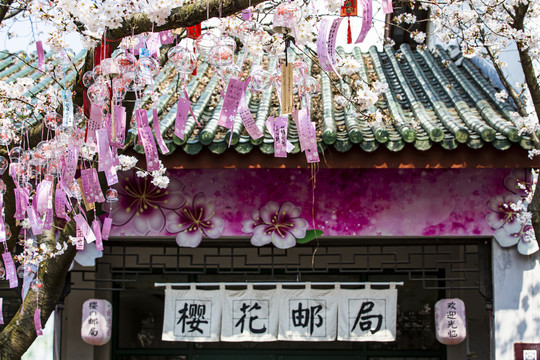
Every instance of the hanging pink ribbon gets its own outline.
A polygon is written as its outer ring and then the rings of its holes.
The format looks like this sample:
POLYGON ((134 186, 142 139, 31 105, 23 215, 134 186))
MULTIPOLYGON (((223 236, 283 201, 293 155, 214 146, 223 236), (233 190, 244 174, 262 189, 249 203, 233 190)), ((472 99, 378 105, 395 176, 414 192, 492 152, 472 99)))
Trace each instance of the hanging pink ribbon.
POLYGON ((362 25, 360 33, 355 43, 356 44, 361 43, 365 38, 371 27, 372 19, 372 0, 361 0, 363 6, 363 10, 362 25))
POLYGON ((153 109, 152 113, 153 115, 153 125, 155 137, 159 146, 160 149, 163 155, 168 154, 169 150, 164 141, 159 126, 159 121, 158 116, 157 109, 153 109))

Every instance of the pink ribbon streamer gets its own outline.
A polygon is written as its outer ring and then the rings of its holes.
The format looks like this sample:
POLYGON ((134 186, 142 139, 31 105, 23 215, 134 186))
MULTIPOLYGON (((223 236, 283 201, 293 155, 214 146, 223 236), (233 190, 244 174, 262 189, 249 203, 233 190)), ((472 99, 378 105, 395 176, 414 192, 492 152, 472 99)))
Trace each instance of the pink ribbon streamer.
POLYGON ((96 240, 96 239, 95 235, 90 227, 87 222, 81 214, 78 214, 73 217, 83 236, 86 240, 89 244, 90 243, 96 240))
POLYGON ((382 5, 383 13, 386 14, 393 13, 393 7, 392 0, 382 0, 382 5))
POLYGON ((176 116, 174 134, 180 139, 184 140, 185 134, 185 130, 190 104, 189 100, 186 98, 179 97, 176 116))
POLYGON ((126 117, 126 108, 122 106, 115 106, 114 120, 115 129, 114 138, 111 142, 111 146, 118 148, 123 148, 125 143, 125 139, 126 117))
POLYGON ((0 325, 3 325, 4 324, 3 313, 3 298, 0 298, 0 325))
POLYGON ((223 104, 218 122, 218 125, 225 127, 232 130, 240 101, 244 93, 245 87, 244 82, 234 77, 229 80, 229 82, 223 103, 223 104))
POLYGON ((39 308, 38 307, 35 311, 34 316, 34 320, 35 328, 37 336, 39 336, 43 335, 42 327, 41 322, 41 313, 39 308))
POLYGON ((92 105, 91 108, 90 117, 87 124, 87 132, 86 141, 90 143, 95 143, 95 136, 96 130, 100 129, 102 125, 103 121, 103 115, 102 111, 100 107, 96 105, 92 105))
POLYGON ((107 216, 104 220, 101 234, 103 240, 108 240, 112 224, 112 218, 108 217, 107 216))
POLYGON ((277 157, 283 158, 287 157, 287 138, 288 118, 284 117, 276 117, 274 123, 274 156, 277 157))
POLYGON ((157 109, 153 109, 152 113, 153 115, 153 121, 154 133, 158 144, 161 151, 163 155, 168 154, 169 150, 165 143, 160 130, 157 109))
POLYGON ((252 114, 249 108, 245 103, 245 101, 242 101, 238 110, 241 120, 249 135, 254 139, 262 138, 263 134, 258 127, 255 122, 252 114))
POLYGON ((146 162, 147 166, 147 170, 151 172, 152 171, 159 170, 160 167, 159 162, 159 158, 155 142, 154 141, 151 129, 147 126, 139 129, 139 135, 142 141, 145 152, 146 162))
POLYGON ((361 0, 363 7, 362 25, 360 33, 355 43, 356 44, 361 43, 365 38, 371 27, 372 19, 372 0, 361 0))
POLYGON ((99 220, 95 219, 92 223, 92 228, 96 238, 96 248, 98 251, 102 251, 103 249, 102 237, 101 233, 101 229, 100 225, 99 220))
POLYGON ((43 72, 44 71, 45 59, 42 41, 37 41, 36 44, 36 48, 38 59, 38 69, 43 72))
POLYGON ((4 252, 2 255, 4 266, 6 273, 6 278, 9 282, 9 287, 12 288, 16 288, 18 285, 18 278, 16 272, 15 266, 10 252, 4 252))

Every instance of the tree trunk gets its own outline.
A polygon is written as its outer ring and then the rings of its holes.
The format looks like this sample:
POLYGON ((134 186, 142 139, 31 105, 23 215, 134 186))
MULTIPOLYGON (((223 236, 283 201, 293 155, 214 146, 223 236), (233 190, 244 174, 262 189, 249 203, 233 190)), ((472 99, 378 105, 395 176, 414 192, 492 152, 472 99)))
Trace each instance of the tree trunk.
MULTIPOLYGON (((24 306, 22 312, 19 310, 0 334, 0 359, 5 360, 18 360, 25 353, 36 337, 34 322, 34 315, 36 308, 36 293, 30 290, 24 301, 24 306)), ((75 257, 76 251, 74 246, 70 245, 64 254, 44 262, 40 265, 39 272, 39 278, 45 286, 39 293, 38 298, 41 315, 42 325, 46 322, 53 310, 63 290, 66 277, 69 267, 75 257)), ((66 226, 62 232, 60 241, 68 241, 68 237, 75 234, 75 222, 71 221, 66 226)), ((55 236, 55 231, 51 230, 41 237, 41 241, 56 243, 55 236)))

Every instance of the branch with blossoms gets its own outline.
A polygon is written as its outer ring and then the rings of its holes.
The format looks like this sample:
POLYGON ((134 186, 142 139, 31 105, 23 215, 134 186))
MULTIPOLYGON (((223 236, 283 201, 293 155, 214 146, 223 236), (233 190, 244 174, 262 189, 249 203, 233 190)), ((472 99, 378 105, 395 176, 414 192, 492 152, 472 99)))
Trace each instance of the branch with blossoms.
POLYGON ((118 170, 127 171, 132 169, 136 169, 136 176, 143 178, 149 176, 153 178, 151 182, 154 186, 165 189, 168 185, 170 181, 169 177, 165 176, 167 169, 163 165, 161 161, 159 161, 160 166, 158 170, 152 171, 148 171, 143 169, 136 166, 138 159, 133 156, 123 155, 119 155, 119 165, 115 168, 118 170))

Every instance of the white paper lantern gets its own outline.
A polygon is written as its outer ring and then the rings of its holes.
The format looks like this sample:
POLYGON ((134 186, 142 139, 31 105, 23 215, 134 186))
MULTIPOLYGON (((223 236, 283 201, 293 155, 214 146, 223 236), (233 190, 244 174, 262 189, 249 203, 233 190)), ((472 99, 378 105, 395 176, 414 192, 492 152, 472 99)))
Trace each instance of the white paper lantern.
POLYGON ((89 299, 83 303, 82 315, 81 338, 87 343, 93 345, 104 345, 110 340, 112 327, 112 305, 107 300, 99 299, 89 299))
POLYGON ((461 343, 466 337, 466 324, 465 305, 462 300, 456 298, 452 299, 443 299, 438 301, 435 305, 435 319, 436 337, 439 342, 446 345, 455 345, 461 343))

